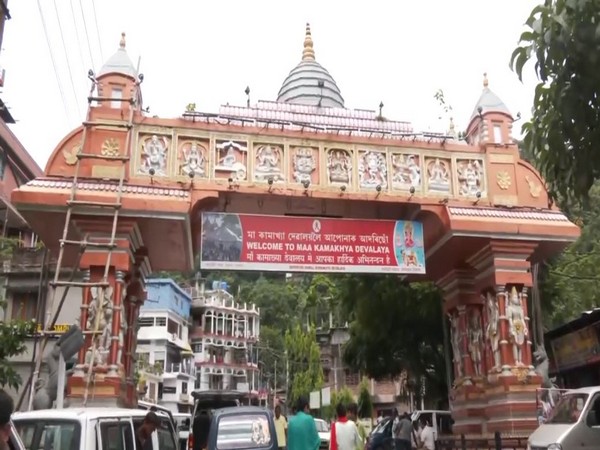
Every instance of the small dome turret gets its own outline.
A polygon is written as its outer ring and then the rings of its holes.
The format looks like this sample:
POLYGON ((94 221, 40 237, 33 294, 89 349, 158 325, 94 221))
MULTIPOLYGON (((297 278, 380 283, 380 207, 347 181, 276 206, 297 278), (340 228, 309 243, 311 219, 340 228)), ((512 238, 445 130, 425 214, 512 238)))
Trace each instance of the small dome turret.
POLYGON ((278 95, 277 101, 288 103, 324 107, 331 107, 344 108, 344 100, 338 87, 335 81, 328 71, 319 64, 316 60, 311 32, 309 23, 307 24, 304 45, 301 62, 289 73, 282 85, 278 95))
POLYGON ((126 39, 125 41, 126 34, 122 32, 119 48, 105 63, 100 70, 97 76, 99 77, 110 74, 118 74, 133 78, 135 80, 137 77, 137 70, 126 51, 126 39))

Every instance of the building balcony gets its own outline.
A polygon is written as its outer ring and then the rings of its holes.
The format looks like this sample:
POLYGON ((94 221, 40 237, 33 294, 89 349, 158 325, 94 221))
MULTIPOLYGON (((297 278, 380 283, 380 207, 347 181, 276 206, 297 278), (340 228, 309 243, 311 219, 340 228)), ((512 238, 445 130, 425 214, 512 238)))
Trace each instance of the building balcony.
MULTIPOLYGON (((214 343, 220 341, 245 344, 248 343, 256 343, 259 339, 259 337, 254 335, 242 336, 237 336, 226 334, 211 333, 207 331, 204 331, 201 327, 196 327, 191 331, 189 336, 191 340, 197 340, 201 339, 207 344, 220 345, 214 343)), ((242 349, 245 345, 241 346, 236 346, 242 349)), ((237 347, 234 345, 228 345, 232 347, 237 347)), ((222 346, 224 344, 219 344, 222 346)))
POLYGON ((165 375, 186 375, 192 377, 196 377, 196 366, 195 361, 190 361, 186 363, 174 363, 168 364, 164 372, 165 375))
POLYGON ((242 303, 236 302, 233 296, 225 291, 210 291, 195 287, 190 287, 185 289, 192 299, 192 309, 202 309, 209 308, 231 312, 238 314, 259 315, 260 313, 260 308, 257 308, 254 304, 242 303))
POLYGON ((222 359, 206 358, 201 362, 196 362, 196 367, 208 368, 225 369, 230 369, 229 373, 233 373, 230 371, 243 370, 258 370, 258 365, 254 363, 250 362, 226 362, 222 359))
MULTIPOLYGON (((31 247, 22 247, 14 249, 11 255, 0 257, 2 271, 5 273, 24 272, 39 272, 43 262, 44 250, 43 248, 31 247)), ((55 262, 55 258, 48 262, 54 264, 55 262)))

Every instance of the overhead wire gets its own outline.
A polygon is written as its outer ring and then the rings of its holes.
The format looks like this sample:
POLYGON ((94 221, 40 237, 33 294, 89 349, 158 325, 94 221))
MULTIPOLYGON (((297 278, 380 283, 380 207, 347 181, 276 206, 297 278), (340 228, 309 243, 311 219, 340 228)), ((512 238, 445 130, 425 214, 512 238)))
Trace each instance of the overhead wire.
POLYGON ((87 24, 83 7, 81 0, 79 0, 79 4, 82 18, 84 26, 84 29, 86 38, 88 49, 93 67, 97 67, 94 60, 89 35, 87 24))
POLYGON ((62 84, 52 46, 50 42, 48 30, 43 11, 41 5, 40 0, 37 0, 37 4, 45 36, 49 51, 50 57, 58 86, 66 117, 69 122, 71 121, 71 115, 69 109, 67 105, 66 98, 62 84))
MULTIPOLYGON (((71 14, 75 29, 77 44, 79 53, 83 68, 86 69, 93 69, 91 62, 88 67, 86 67, 87 63, 86 59, 84 57, 80 38, 79 33, 79 28, 77 24, 77 21, 75 13, 75 9, 73 5, 73 0, 70 0, 70 6, 71 14)), ((91 60, 91 54, 90 57, 91 60)))
POLYGON ((77 112, 82 116, 81 105, 79 101, 79 95, 77 94, 77 90, 75 86, 71 65, 67 48, 59 12, 57 7, 56 0, 53 0, 53 3, 57 19, 61 39, 66 60, 67 67, 69 75, 70 82, 76 105, 77 112))
POLYGON ((92 6, 93 15, 96 29, 96 33, 98 41, 99 49, 100 51, 101 61, 104 61, 104 57, 102 47, 102 41, 100 35, 100 34, 97 17, 95 4, 95 0, 91 0, 92 6))

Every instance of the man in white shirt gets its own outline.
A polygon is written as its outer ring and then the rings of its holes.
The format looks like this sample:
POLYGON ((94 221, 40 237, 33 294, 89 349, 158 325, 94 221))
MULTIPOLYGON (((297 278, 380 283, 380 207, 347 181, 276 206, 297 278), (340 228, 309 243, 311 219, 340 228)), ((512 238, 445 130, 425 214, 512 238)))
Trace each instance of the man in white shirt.
POLYGON ((423 419, 422 424, 422 429, 420 435, 420 440, 424 448, 428 450, 435 450, 435 440, 433 427, 430 424, 426 419, 423 419))
POLYGON ((348 420, 346 406, 340 403, 336 408, 337 416, 337 421, 332 426, 330 437, 330 450, 355 450, 362 445, 362 441, 360 438, 356 424, 352 420, 348 420))

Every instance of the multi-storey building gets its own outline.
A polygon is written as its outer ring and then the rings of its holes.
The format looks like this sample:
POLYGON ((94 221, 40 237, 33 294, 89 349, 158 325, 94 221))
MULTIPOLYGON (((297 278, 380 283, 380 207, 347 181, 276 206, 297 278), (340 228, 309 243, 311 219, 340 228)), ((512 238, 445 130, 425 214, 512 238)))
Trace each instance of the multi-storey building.
POLYGON ((171 279, 148 279, 146 282, 147 298, 141 309, 138 324, 136 357, 139 382, 144 388, 143 399, 166 406, 174 412, 190 412, 193 401, 191 395, 196 377, 196 369, 191 348, 188 341, 191 300, 190 296, 171 279))
MULTIPOLYGON (((333 327, 317 330, 317 338, 321 352, 321 361, 324 377, 324 385, 335 391, 345 387, 351 390, 358 397, 360 384, 362 380, 362 374, 353 370, 345 364, 343 357, 343 348, 350 338, 347 326, 333 327)), ((411 410, 410 406, 406 401, 406 395, 402 395, 402 383, 398 380, 379 380, 369 379, 368 386, 375 412, 390 413, 393 408, 400 408, 404 410, 411 410)))
POLYGON ((191 343, 197 368, 196 390, 235 390, 248 393, 250 398, 257 398, 259 389, 258 364, 256 347, 260 334, 260 309, 254 305, 240 302, 228 292, 226 284, 215 281, 209 290, 202 284, 190 289, 192 300, 192 316, 193 326, 191 336, 191 343))

